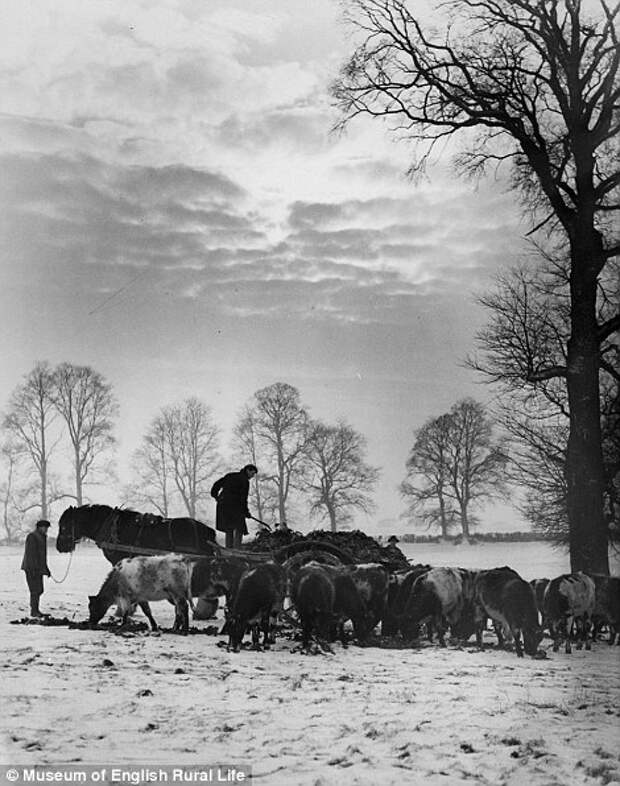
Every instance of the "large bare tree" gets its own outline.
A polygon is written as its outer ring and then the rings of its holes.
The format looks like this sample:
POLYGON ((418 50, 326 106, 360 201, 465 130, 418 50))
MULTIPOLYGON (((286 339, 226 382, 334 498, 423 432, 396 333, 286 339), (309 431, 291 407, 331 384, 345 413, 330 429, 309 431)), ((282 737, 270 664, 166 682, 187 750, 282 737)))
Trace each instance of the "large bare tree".
POLYGON ((50 478, 49 463, 52 452, 58 441, 58 435, 53 436, 51 430, 57 415, 53 402, 55 387, 54 373, 47 362, 39 362, 25 377, 23 382, 12 392, 3 425, 5 431, 9 433, 12 443, 19 448, 23 458, 30 462, 37 475, 38 500, 42 518, 49 518, 50 492, 50 478))
POLYGON ((450 492, 449 482, 450 478, 448 461, 450 441, 452 437, 450 415, 443 415, 426 422, 415 434, 415 442, 406 463, 406 478, 400 486, 401 494, 408 503, 407 514, 411 516, 418 515, 432 527, 439 525, 443 539, 447 537, 458 517, 450 492))
POLYGON ((360 114, 391 119, 398 132, 416 142, 421 153, 411 169, 423 167, 437 142, 457 134, 468 144, 457 163, 468 173, 479 173, 489 164, 510 163, 513 184, 533 211, 533 230, 544 226, 562 234, 568 246, 570 332, 564 364, 531 371, 539 378, 566 378, 570 425, 565 471, 570 532, 571 569, 608 572, 607 528, 604 516, 604 473, 600 424, 599 351, 601 338, 620 328, 619 313, 601 325, 595 316, 598 277, 620 248, 612 218, 619 207, 620 163, 617 146, 620 88, 618 77, 620 54, 616 24, 620 5, 594 0, 588 4, 575 0, 447 0, 439 5, 436 17, 428 23, 412 12, 404 0, 349 0, 349 20, 364 36, 333 88, 343 114, 342 126, 360 114))
POLYGON ((154 509, 163 517, 169 517, 171 509, 172 497, 175 486, 173 477, 172 462, 169 457, 167 443, 167 431, 165 419, 161 416, 157 416, 152 421, 143 437, 140 445, 132 457, 132 466, 133 482, 124 490, 125 498, 131 504, 139 507, 146 506, 148 510, 154 509))
POLYGON ((444 520, 434 512, 434 520, 443 525, 442 534, 447 534, 448 525, 456 511, 464 538, 471 537, 471 508, 494 498, 503 496, 506 491, 504 470, 507 459, 502 443, 493 437, 493 426, 482 405, 472 399, 467 398, 459 401, 451 408, 450 412, 426 422, 416 434, 416 440, 407 464, 408 474, 400 492, 412 501, 415 508, 426 505, 434 500, 444 507, 444 520))
POLYGON ((118 407, 111 388, 102 375, 88 366, 77 366, 70 363, 63 363, 55 369, 52 399, 66 426, 71 444, 75 485, 75 498, 78 506, 83 504, 84 486, 88 477, 93 482, 93 470, 102 464, 107 452, 115 443, 113 432, 114 420, 118 412, 118 407))
MULTIPOLYGON (((501 391, 495 414, 499 422, 512 439, 509 472, 512 479, 526 491, 524 514, 538 528, 564 544, 569 542, 566 478, 564 474, 569 432, 569 412, 565 378, 559 377, 538 379, 535 370, 565 364, 569 334, 569 284, 564 260, 548 258, 534 265, 522 264, 498 275, 492 290, 479 299, 489 315, 487 323, 477 334, 478 351, 468 364, 481 373, 501 391)), ((603 336, 600 347, 601 427, 605 476, 605 516, 611 538, 618 515, 617 489, 620 476, 620 437, 616 436, 619 413, 620 374, 618 370, 619 342, 612 336, 603 336)), ((617 264, 610 264, 599 280, 597 318, 601 324, 611 317, 620 292, 620 272, 617 264)))
POLYGON ((332 532, 336 532, 339 524, 350 522, 356 509, 369 514, 375 508, 371 495, 380 472, 366 463, 365 458, 366 442, 362 435, 342 420, 337 425, 332 426, 319 422, 311 423, 308 433, 306 448, 307 463, 305 475, 305 490, 309 497, 312 512, 328 518, 332 532))
POLYGON ((277 500, 277 511, 280 522, 287 522, 287 508, 292 490, 301 488, 304 463, 306 461, 305 450, 308 432, 308 415, 301 403, 299 391, 287 383, 277 382, 256 392, 246 411, 245 417, 251 412, 256 443, 257 463, 262 480, 261 484, 264 488, 272 486, 277 500))
POLYGON ((172 480, 190 517, 196 518, 206 512, 206 503, 210 498, 210 489, 221 467, 221 459, 218 451, 219 441, 219 430, 215 422, 211 408, 195 397, 190 397, 180 404, 165 407, 150 428, 163 437, 165 447, 164 454, 166 465, 161 467, 161 471, 170 469, 172 480))
MULTIPOLYGON (((260 462, 260 452, 257 429, 256 415, 247 404, 234 427, 232 445, 234 455, 241 457, 240 465, 248 463, 258 466, 260 462)), ((273 492, 276 488, 262 470, 256 477, 254 483, 250 484, 250 497, 258 520, 263 521, 268 511, 272 515, 277 506, 277 501, 273 492)))

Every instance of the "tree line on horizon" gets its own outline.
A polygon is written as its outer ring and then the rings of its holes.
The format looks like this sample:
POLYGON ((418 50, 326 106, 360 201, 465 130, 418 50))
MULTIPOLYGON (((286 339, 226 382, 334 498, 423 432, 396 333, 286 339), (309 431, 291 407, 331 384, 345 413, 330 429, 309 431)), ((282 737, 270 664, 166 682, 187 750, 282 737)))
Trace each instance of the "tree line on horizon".
MULTIPOLYGON (((4 438, 1 449, 5 473, 0 489, 4 530, 9 543, 30 510, 47 519, 55 503, 82 505, 92 499, 86 490, 115 480, 112 462, 114 421, 120 411, 111 386, 94 368, 63 363, 53 369, 47 362, 39 362, 11 394, 2 424, 4 438), (73 479, 59 475, 58 448, 68 449, 73 479)), ((372 494, 381 472, 366 461, 366 439, 342 419, 331 425, 311 418, 296 388, 281 381, 256 391, 240 412, 232 432, 229 454, 259 466, 260 472, 251 488, 251 511, 259 521, 288 522, 301 514, 326 521, 332 531, 349 527, 355 512, 371 513, 375 509, 372 494)), ((399 490, 408 503, 409 518, 423 517, 438 524, 445 535, 456 521, 453 507, 444 505, 445 499, 458 502, 460 529, 467 538, 476 520, 471 514, 471 507, 507 492, 501 472, 508 460, 502 448, 492 437, 492 423, 479 403, 467 398, 455 404, 449 415, 431 420, 419 431, 407 468, 408 475, 399 490), (453 424, 441 436, 454 464, 449 469, 432 453, 436 422, 453 424), (422 509, 436 497, 441 512, 435 518, 422 509), (447 470, 454 474, 450 487, 437 484, 437 478, 447 470), (421 474, 422 488, 416 488, 416 473, 421 474)), ((131 458, 131 481, 122 486, 120 495, 125 506, 156 513, 165 518, 180 514, 199 519, 210 519, 210 488, 226 465, 220 449, 221 433, 211 408, 195 396, 161 408, 151 420, 131 458)))

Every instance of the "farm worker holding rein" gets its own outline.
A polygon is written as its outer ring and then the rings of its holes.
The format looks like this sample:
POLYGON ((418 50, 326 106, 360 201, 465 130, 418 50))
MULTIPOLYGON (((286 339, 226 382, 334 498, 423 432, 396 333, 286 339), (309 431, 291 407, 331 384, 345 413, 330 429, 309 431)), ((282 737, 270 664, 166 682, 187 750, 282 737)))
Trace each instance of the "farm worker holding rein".
POLYGON ((225 533, 225 547, 230 548, 238 548, 242 542, 243 535, 248 534, 245 519, 251 517, 248 507, 249 481, 258 474, 257 468, 252 464, 247 464, 240 471, 228 473, 214 483, 211 489, 211 496, 217 500, 216 517, 216 530, 225 533))
POLYGON ((30 602, 31 616, 39 618, 49 616, 42 613, 39 608, 39 598, 44 593, 43 576, 51 577, 51 573, 47 564, 47 532, 50 526, 50 522, 46 520, 38 520, 34 530, 27 535, 21 569, 25 571, 27 583, 30 593, 30 602))

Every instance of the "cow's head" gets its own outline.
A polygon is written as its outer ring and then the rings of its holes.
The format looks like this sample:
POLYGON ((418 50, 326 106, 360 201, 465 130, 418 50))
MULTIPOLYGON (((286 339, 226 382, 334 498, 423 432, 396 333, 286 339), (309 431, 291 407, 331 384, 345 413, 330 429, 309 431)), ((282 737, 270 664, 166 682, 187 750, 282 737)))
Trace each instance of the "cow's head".
POLYGON ((539 646, 543 636, 542 628, 538 625, 537 625, 523 629, 523 635, 524 649, 526 654, 533 657, 537 655, 539 646))
POLYGON ((95 596, 89 596, 89 623, 92 625, 96 625, 102 618, 105 614, 109 606, 99 595, 95 596))

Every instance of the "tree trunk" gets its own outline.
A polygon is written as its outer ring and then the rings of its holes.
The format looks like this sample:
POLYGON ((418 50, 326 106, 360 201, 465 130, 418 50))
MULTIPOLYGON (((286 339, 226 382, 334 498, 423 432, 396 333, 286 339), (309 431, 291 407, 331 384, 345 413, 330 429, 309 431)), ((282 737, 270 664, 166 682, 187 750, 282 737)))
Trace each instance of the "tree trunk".
POLYGON ((331 532, 337 532, 337 525, 335 512, 331 505, 327 505, 328 514, 329 514, 331 532))
POLYGON ((41 485, 41 518, 48 520, 48 514, 47 481, 47 453, 44 421, 42 418, 40 431, 41 447, 40 479, 41 485))
POLYGON ((442 494, 440 492, 439 496, 440 516, 441 535, 443 539, 446 539, 448 535, 448 523, 446 517, 445 502, 442 494))
POLYGON ((465 540, 469 540, 470 536, 469 522, 468 517, 467 510, 467 506, 465 503, 461 503, 460 517, 461 521, 462 533, 465 540))
POLYGON ((79 456, 76 451, 75 466, 76 492, 76 503, 77 507, 81 507, 83 503, 82 498, 83 492, 82 485, 81 464, 79 456))
POLYGON ((571 335, 568 342, 567 361, 567 386, 570 416, 570 428, 565 469, 569 526, 571 570, 609 574, 608 541, 603 506, 605 484, 602 449, 600 414, 599 367, 599 344, 596 311, 597 277, 600 266, 592 262, 602 259, 602 248, 599 240, 591 231, 589 244, 586 232, 578 229, 571 245, 572 267, 570 283, 571 293, 571 335))

